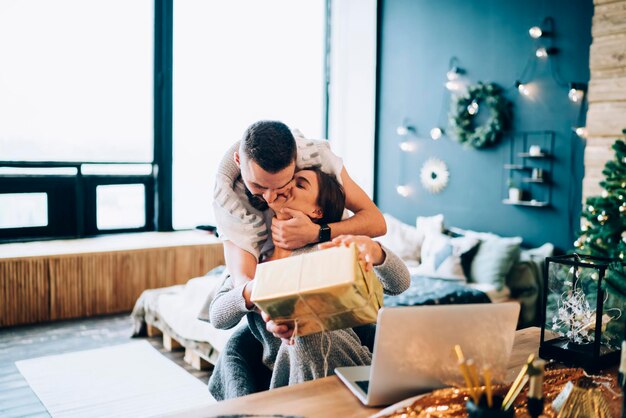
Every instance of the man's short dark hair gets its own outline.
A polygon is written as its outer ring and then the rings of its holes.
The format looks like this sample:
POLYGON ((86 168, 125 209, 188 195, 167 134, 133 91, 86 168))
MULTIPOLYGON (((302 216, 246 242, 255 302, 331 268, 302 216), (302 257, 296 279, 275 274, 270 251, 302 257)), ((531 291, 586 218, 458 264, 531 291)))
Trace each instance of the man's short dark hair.
POLYGON ((264 170, 270 173, 276 173, 286 168, 295 160, 297 151, 295 140, 290 130, 284 123, 277 121, 259 121, 248 127, 241 142, 240 151, 244 153, 264 170))

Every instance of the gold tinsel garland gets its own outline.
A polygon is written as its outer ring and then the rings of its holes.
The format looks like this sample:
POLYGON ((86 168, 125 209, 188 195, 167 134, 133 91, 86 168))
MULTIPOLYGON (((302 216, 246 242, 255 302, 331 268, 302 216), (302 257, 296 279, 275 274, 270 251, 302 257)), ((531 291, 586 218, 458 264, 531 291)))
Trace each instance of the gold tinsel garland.
MULTIPOLYGON (((464 388, 447 388, 434 391, 418 399, 411 406, 398 410, 386 418, 415 417, 426 418, 463 417, 467 416, 465 404, 469 398, 469 392, 464 388)), ((553 364, 548 366, 545 374, 543 388, 544 392, 544 412, 542 416, 556 418, 558 413, 552 409, 551 404, 569 381, 574 382, 586 375, 581 368, 564 368, 553 364)), ((604 384, 595 389, 601 392, 609 408, 612 417, 620 417, 621 405, 621 393, 617 383, 615 373, 603 373, 590 379, 598 383, 608 383, 608 388, 604 384)), ((517 398, 514 404, 516 417, 529 417, 527 410, 527 387, 517 398)), ((509 386, 494 386, 494 395, 505 396, 509 386)))

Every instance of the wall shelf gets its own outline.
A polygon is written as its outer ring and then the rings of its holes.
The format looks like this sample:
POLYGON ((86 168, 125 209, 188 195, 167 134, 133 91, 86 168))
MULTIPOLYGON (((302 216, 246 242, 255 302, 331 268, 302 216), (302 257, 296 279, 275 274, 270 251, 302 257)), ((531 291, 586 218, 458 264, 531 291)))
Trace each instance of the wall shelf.
POLYGON ((508 205, 516 205, 534 207, 545 207, 549 206, 549 202, 543 201, 538 201, 532 200, 528 201, 524 200, 515 201, 508 199, 504 199, 503 198, 502 203, 508 205))
MULTIPOLYGON (((503 187, 503 204, 531 207, 546 207, 550 206, 553 184, 550 176, 553 171, 554 159, 554 149, 555 135, 554 131, 531 131, 516 133, 511 139, 507 160, 503 163, 505 183, 503 187), (516 188, 521 190, 521 196, 519 200, 509 199, 509 188, 516 188)), ((512 198, 520 194, 511 194, 512 198)))
POLYGON ((532 169, 530 167, 526 167, 522 165, 516 164, 505 164, 504 167, 507 170, 528 170, 532 169))
POLYGON ((523 158, 538 158, 536 159, 543 158, 549 158, 549 154, 545 153, 535 154, 534 155, 527 152, 521 152, 517 154, 517 156, 523 158))

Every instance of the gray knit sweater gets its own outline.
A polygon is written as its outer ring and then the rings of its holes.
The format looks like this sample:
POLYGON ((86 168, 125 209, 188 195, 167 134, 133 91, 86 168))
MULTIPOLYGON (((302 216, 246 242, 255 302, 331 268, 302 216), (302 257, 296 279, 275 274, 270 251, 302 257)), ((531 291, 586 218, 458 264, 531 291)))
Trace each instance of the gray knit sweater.
MULTIPOLYGON (((295 384, 325 376, 325 371, 332 375, 336 367, 370 364, 372 355, 368 348, 362 345, 358 337, 352 329, 346 329, 314 334, 295 338, 295 345, 289 345, 266 330, 266 324, 259 314, 246 308, 243 293, 244 285, 234 286, 232 279, 228 277, 216 295, 210 307, 210 321, 217 329, 228 329, 237 325, 244 315, 247 316, 249 329, 263 345, 263 363, 272 370, 271 388, 295 384), (324 353, 329 346, 330 350, 325 368, 324 353)), ((410 276, 406 265, 391 251, 383 247, 386 256, 383 264, 374 268, 386 294, 396 295, 406 290, 410 284, 410 276)), ((318 246, 312 245, 292 252, 292 256, 315 251, 318 246)))

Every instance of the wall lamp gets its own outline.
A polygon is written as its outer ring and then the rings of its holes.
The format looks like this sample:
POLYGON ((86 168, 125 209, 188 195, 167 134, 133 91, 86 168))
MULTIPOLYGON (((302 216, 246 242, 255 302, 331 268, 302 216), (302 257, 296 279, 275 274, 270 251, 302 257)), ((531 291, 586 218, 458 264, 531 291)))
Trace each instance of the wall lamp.
POLYGON ((401 150, 405 152, 412 152, 417 149, 417 145, 415 141, 409 139, 408 137, 416 137, 417 131, 415 127, 409 123, 408 119, 405 118, 400 126, 396 127, 396 134, 399 136, 404 138, 402 142, 401 141, 399 145, 401 150))
POLYGON ((553 19, 550 17, 546 17, 539 26, 534 26, 529 29, 529 35, 534 39, 538 39, 544 37, 552 36, 553 24, 553 19))
POLYGON ((530 92, 530 91, 527 84, 522 82, 518 80, 515 83, 515 87, 518 89, 519 93, 525 96, 529 96, 530 92))
POLYGON ((574 83, 574 82, 569 84, 568 98, 572 101, 576 103, 582 101, 588 86, 584 83, 574 83))

